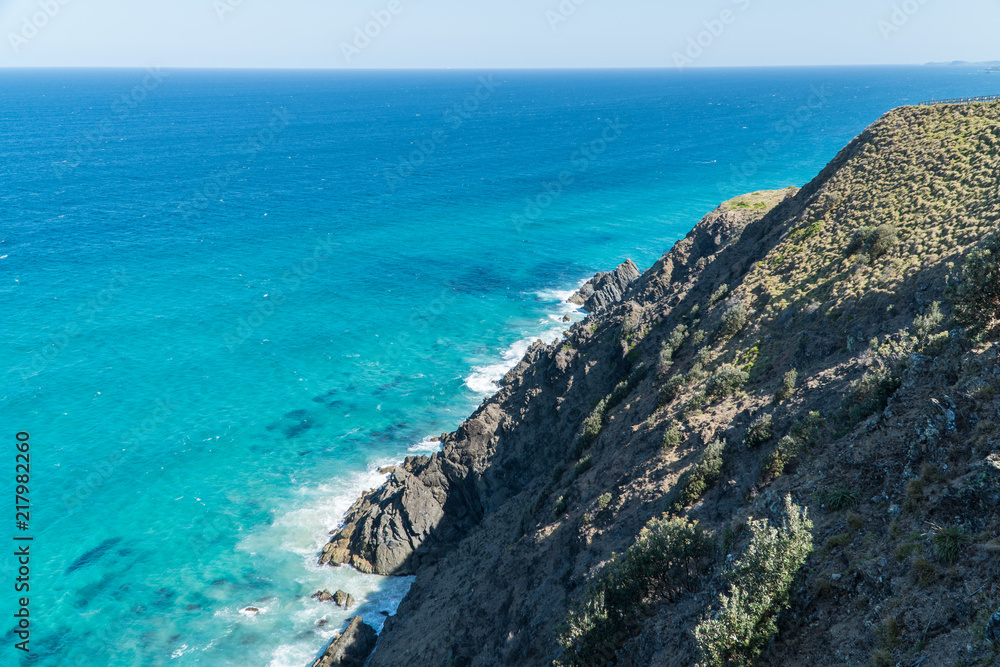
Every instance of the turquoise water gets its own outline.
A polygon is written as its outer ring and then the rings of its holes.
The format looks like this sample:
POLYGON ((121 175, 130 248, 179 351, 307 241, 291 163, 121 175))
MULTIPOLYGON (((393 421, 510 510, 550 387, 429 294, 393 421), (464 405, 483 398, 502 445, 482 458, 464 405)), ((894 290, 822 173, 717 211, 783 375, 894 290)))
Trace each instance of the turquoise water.
MULTIPOLYGON (((969 68, 855 68, 829 69, 579 72, 317 73, 283 72, 0 71, 0 303, 3 309, 0 405, 11 462, 18 430, 31 433, 31 654, 15 652, 7 632, 0 662, 37 665, 304 665, 356 611, 379 628, 410 583, 315 566, 317 553, 359 491, 379 485, 378 467, 435 447, 427 438, 456 427, 535 337, 558 337, 567 293, 585 278, 630 257, 645 269, 721 200, 750 190, 806 183, 849 140, 889 108, 930 98, 996 93, 1000 78, 969 68), (308 598, 319 588, 345 589, 360 601, 349 614, 308 598)), ((0 614, 9 619, 16 600, 0 595, 0 614)), ((4 548, 3 576, 15 563, 4 548)))

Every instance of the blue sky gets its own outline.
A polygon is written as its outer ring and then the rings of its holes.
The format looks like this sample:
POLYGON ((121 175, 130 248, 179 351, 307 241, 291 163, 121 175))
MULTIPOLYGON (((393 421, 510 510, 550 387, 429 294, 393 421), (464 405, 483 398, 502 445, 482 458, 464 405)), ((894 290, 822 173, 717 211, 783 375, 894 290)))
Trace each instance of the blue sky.
POLYGON ((888 64, 951 60, 1000 60, 997 30, 1000 25, 999 0, 715 0, 708 2, 669 0, 0 0, 0 66, 112 66, 373 68, 633 67, 888 64))

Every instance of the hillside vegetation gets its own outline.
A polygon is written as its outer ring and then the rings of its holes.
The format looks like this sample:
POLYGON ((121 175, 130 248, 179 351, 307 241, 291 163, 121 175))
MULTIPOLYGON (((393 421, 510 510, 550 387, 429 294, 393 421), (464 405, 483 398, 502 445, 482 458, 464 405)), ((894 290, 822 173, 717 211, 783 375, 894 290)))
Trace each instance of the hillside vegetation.
POLYGON ((723 204, 628 288, 619 302, 575 325, 561 344, 535 346, 489 401, 455 433, 445 435, 443 453, 408 460, 382 489, 359 501, 332 543, 343 562, 374 563, 390 541, 417 582, 379 640, 371 664, 488 665, 1000 665, 1000 369, 996 333, 1000 304, 1000 103, 901 108, 888 113, 845 148, 815 180, 803 188, 747 195, 723 204), (416 515, 435 520, 413 532, 416 515), (433 511, 406 503, 418 495, 433 511))

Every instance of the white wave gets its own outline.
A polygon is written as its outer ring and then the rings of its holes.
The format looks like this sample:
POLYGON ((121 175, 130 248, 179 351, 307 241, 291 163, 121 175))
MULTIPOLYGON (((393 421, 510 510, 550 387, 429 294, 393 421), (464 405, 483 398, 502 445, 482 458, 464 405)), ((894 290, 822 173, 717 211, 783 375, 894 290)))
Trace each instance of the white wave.
POLYGON ((439 440, 435 440, 430 437, 428 437, 419 442, 408 447, 408 452, 430 452, 432 453, 441 451, 442 445, 439 440))
POLYGON ((562 339, 566 324, 561 327, 547 330, 536 336, 519 340, 508 348, 502 355, 502 360, 497 363, 473 367, 473 372, 465 379, 465 385, 474 392, 486 395, 491 395, 497 391, 501 379, 513 368, 519 363, 532 344, 539 340, 547 344, 553 343, 562 339))
POLYGON ((501 379, 518 364, 532 344, 539 339, 548 344, 561 340, 565 331, 575 322, 583 320, 585 316, 578 305, 567 302, 588 279, 584 278, 579 281, 577 289, 563 290, 542 290, 532 293, 540 301, 549 302, 548 308, 551 312, 546 315, 546 319, 540 321, 539 332, 532 335, 529 331, 522 334, 528 336, 517 341, 502 353, 501 359, 494 363, 474 366, 471 373, 465 380, 465 385, 472 391, 485 396, 491 395, 497 391, 501 379), (558 327, 552 329, 552 322, 558 323, 558 327), (570 322, 563 319, 568 315, 570 322))

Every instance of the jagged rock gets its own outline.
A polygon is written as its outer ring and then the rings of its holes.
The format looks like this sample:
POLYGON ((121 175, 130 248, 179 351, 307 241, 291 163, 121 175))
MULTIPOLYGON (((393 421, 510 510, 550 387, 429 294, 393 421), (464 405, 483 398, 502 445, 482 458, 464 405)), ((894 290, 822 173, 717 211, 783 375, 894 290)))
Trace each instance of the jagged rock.
POLYGON ((354 602, 354 597, 342 590, 338 590, 333 597, 335 603, 346 610, 353 606, 354 602))
POLYGON ((1000 609, 990 618, 985 631, 985 636, 986 640, 992 642, 995 647, 1000 648, 1000 609))
POLYGON ((562 319, 563 324, 564 323, 568 323, 572 321, 570 316, 568 315, 564 315, 562 319))
POLYGON ((379 474, 390 474, 394 471, 395 467, 396 466, 387 466, 378 469, 379 474))
POLYGON ((328 602, 333 601, 334 597, 327 588, 323 590, 318 591, 310 597, 317 600, 320 602, 328 602))
POLYGON ((413 457, 407 465, 395 467, 389 479, 384 486, 368 494, 355 503, 349 512, 344 525, 324 548, 319 564, 349 564, 362 572, 370 574, 408 574, 413 572, 415 566, 411 558, 441 521, 444 515, 445 492, 440 479, 432 474, 424 477, 440 486, 433 488, 412 473, 413 469, 426 473, 427 469, 435 465, 421 467, 417 460, 427 457, 413 457))
POLYGON ((582 286, 583 287, 567 301, 581 306, 590 313, 598 313, 619 302, 630 285, 640 277, 641 273, 630 258, 611 272, 598 274, 582 286))
POLYGON ((352 619, 344 632, 333 638, 323 655, 314 662, 312 667, 362 667, 368 657, 374 649, 377 639, 377 635, 374 629, 363 622, 362 617, 358 616, 352 619))

